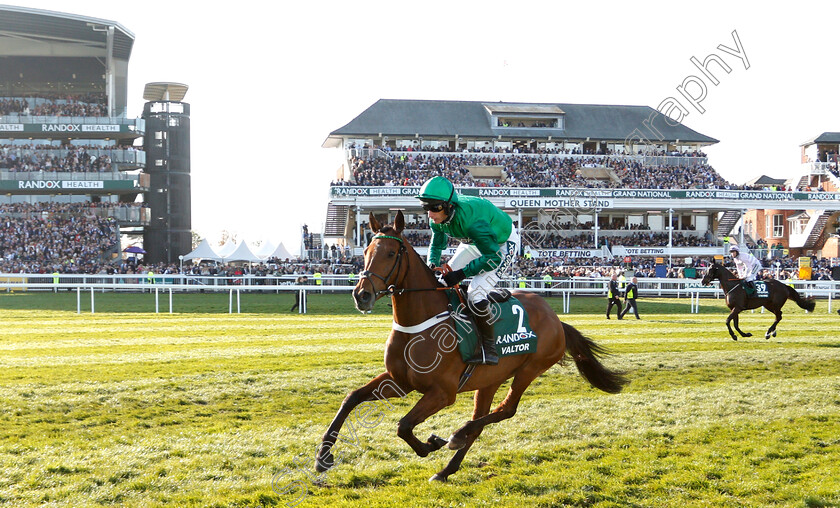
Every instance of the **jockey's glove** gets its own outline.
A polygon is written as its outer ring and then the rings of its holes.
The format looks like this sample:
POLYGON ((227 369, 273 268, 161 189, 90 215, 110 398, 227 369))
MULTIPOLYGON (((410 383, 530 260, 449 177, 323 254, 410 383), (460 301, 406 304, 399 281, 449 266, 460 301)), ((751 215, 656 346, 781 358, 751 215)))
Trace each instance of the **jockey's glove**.
POLYGON ((464 280, 466 277, 462 268, 458 270, 454 270, 442 275, 438 278, 439 282, 443 285, 449 287, 453 286, 464 280))

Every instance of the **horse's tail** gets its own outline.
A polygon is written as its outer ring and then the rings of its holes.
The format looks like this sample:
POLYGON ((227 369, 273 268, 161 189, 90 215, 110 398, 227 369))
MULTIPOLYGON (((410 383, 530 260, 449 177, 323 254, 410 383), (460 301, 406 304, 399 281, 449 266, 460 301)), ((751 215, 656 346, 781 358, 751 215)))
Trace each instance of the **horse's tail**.
POLYGON ((581 375, 594 387, 609 393, 619 393, 628 381, 622 372, 610 370, 600 363, 599 358, 609 354, 604 347, 598 345, 591 339, 584 336, 572 326, 561 322, 564 331, 567 350, 571 355, 581 375))
POLYGON ((806 310, 810 312, 814 311, 816 304, 813 297, 802 297, 792 286, 786 285, 785 286, 788 290, 788 298, 792 300, 801 308, 806 310))

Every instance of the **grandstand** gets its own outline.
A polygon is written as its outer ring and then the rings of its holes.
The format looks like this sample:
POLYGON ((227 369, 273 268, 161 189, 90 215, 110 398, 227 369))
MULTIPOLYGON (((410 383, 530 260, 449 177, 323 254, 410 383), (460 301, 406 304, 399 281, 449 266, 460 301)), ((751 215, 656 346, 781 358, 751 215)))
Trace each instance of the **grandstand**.
POLYGON ((135 35, 115 21, 15 6, 0 6, 0 150, 0 213, 6 222, 5 234, 17 234, 16 242, 5 241, 0 246, 4 273, 23 271, 75 273, 85 271, 95 273, 118 261, 125 240, 146 238, 147 263, 170 262, 190 250, 189 241, 184 245, 171 239, 185 236, 170 220, 174 215, 180 225, 186 222, 189 239, 189 163, 156 157, 149 172, 146 167, 147 146, 156 140, 144 139, 147 119, 127 117, 127 73, 135 35), (175 206, 185 199, 170 199, 166 180, 154 175, 187 172, 187 181, 175 190, 187 193, 186 206, 175 206), (60 246, 51 240, 48 228, 59 228, 66 239, 60 246), (149 234, 158 229, 166 234, 149 234), (95 241, 89 241, 94 230, 95 241))
MULTIPOLYGON (((399 208, 410 222, 422 224, 427 220, 414 197, 424 180, 440 174, 453 180, 463 194, 484 196, 509 213, 521 230, 528 258, 566 260, 587 257, 653 258, 660 266, 688 258, 721 255, 730 234, 747 245, 772 245, 786 256, 809 254, 835 256, 830 238, 840 205, 840 195, 829 177, 815 178, 821 166, 784 180, 741 185, 724 180, 713 168, 703 150, 718 141, 664 117, 652 108, 643 106, 400 100, 380 99, 347 124, 329 134, 322 147, 342 150, 346 158, 341 176, 331 187, 324 237, 360 253, 369 236, 363 229, 369 211, 390 220, 399 208), (756 228, 758 215, 783 228, 756 228), (790 217, 807 220, 800 230, 790 217)), ((840 136, 813 141, 825 158, 837 152, 840 136)), ((423 246, 425 225, 407 231, 423 246)))

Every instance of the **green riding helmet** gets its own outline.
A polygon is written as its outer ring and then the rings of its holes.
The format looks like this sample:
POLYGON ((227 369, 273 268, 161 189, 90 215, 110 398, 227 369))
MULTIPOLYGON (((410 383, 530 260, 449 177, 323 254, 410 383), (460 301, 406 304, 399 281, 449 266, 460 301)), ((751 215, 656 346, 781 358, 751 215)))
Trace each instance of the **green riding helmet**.
POLYGON ((449 204, 454 203, 458 201, 454 185, 447 178, 440 176, 436 176, 425 182, 421 188, 418 197, 421 201, 434 202, 441 202, 449 204))

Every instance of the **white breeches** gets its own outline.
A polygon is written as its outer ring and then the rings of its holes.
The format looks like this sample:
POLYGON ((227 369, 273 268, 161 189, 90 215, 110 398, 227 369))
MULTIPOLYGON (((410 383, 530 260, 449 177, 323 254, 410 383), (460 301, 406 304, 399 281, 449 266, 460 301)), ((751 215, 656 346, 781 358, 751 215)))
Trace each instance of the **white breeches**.
MULTIPOLYGON (((510 268, 520 249, 520 238, 516 229, 512 227, 512 233, 506 241, 498 247, 501 258, 499 266, 487 270, 473 276, 468 289, 468 299, 474 303, 487 299, 487 295, 495 288, 499 281, 510 268)), ((476 245, 462 243, 456 249, 454 254, 447 264, 454 270, 463 269, 472 261, 482 256, 476 245)))

